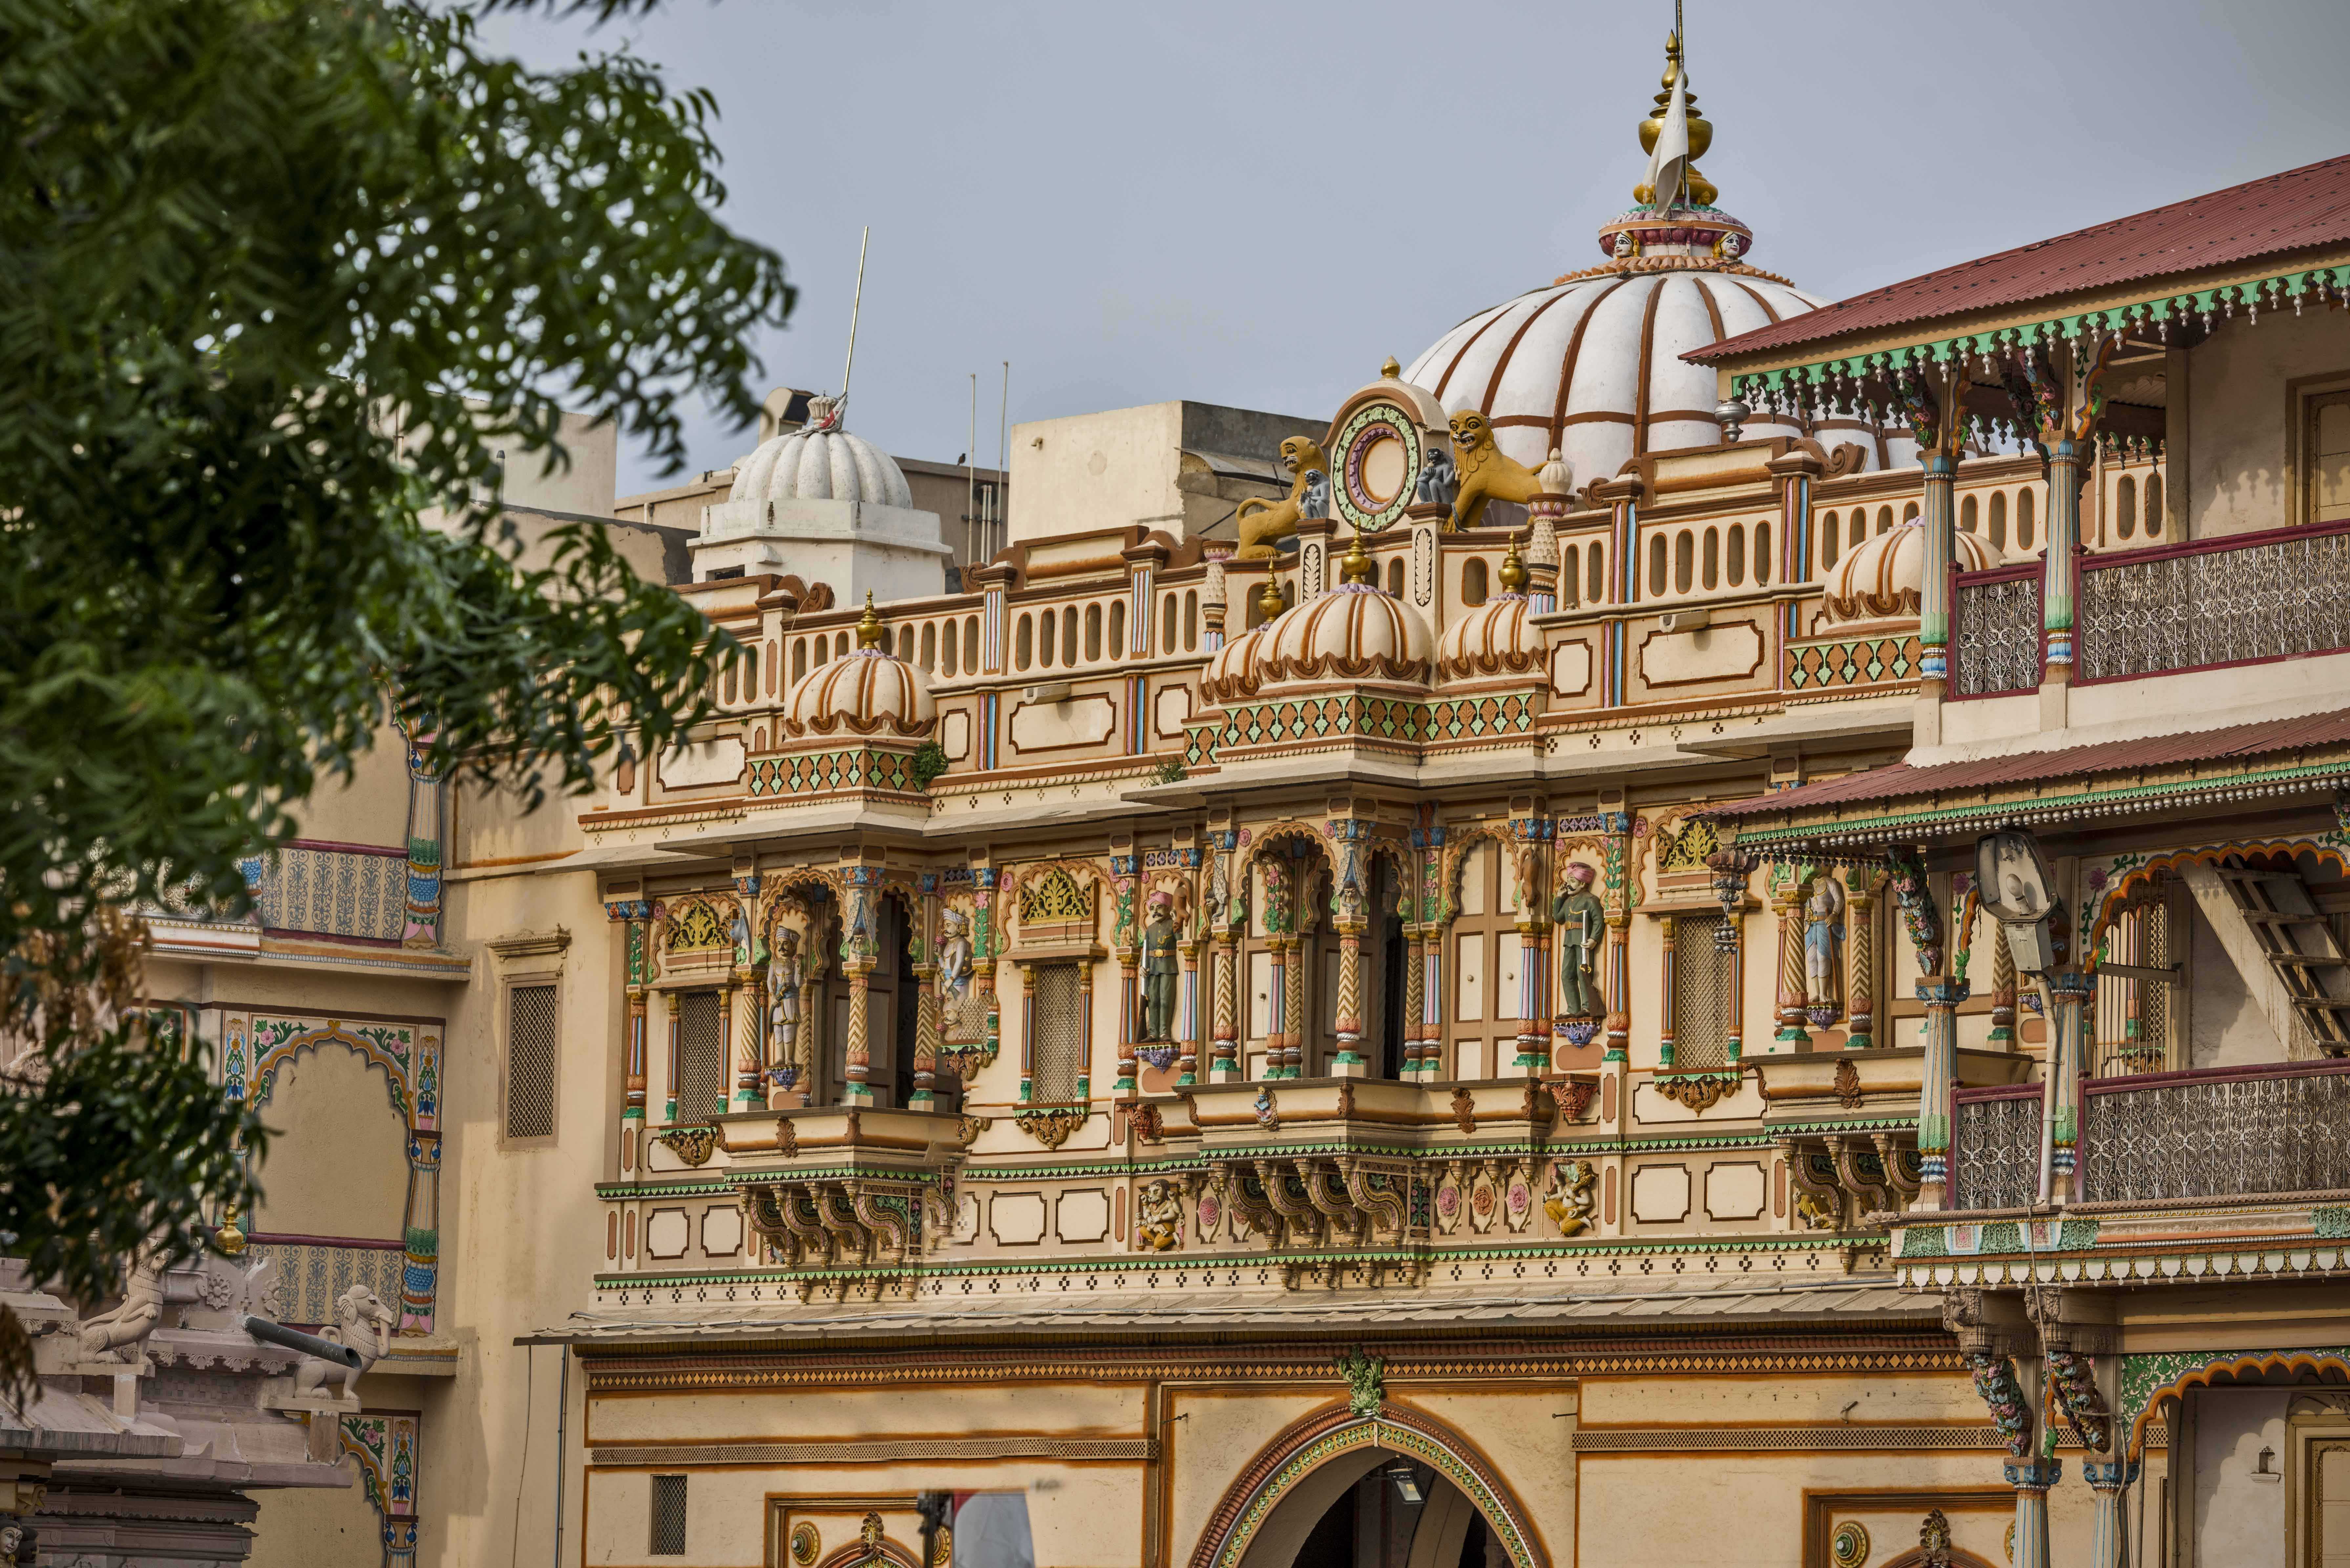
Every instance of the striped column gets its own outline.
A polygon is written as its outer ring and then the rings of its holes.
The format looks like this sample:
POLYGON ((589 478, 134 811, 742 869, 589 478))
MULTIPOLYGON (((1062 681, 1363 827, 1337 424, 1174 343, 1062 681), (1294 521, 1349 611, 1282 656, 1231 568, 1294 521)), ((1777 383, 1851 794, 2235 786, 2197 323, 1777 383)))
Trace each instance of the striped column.
POLYGON ((2140 1467, 2137 1461, 2117 1459, 2105 1461, 2084 1459, 2082 1472, 2095 1494, 2093 1544, 2087 1568, 2120 1568, 2125 1560, 2125 1511, 2123 1504, 2127 1488, 2138 1481, 2140 1467))
POLYGON ((1661 971, 1660 1058, 1660 1070, 1672 1070, 1676 1064, 1677 1027, 1676 985, 1678 962, 1677 945, 1677 919, 1669 915, 1659 919, 1659 928, 1662 944, 1661 971))
POLYGON ((2048 445, 2048 495, 2042 591, 2045 670, 2044 681, 2069 682, 2074 660, 2075 624, 2074 609, 2075 555, 2080 540, 2080 450, 2072 438, 2061 436, 2048 445))
POLYGON ((1925 1050, 1921 1069, 1918 1140, 1922 1175, 1920 1189, 1910 1207, 1919 1210, 1937 1210, 1949 1207, 1949 1167, 1956 1061, 1957 1009, 1971 994, 1969 981, 1935 975, 1917 981, 1916 992, 1925 1008, 1925 1050))
POLYGON ((2052 1458, 2031 1463, 2010 1463, 2004 1467, 2005 1479, 2016 1490, 2012 1568, 2050 1568, 2046 1493, 2061 1478, 2062 1460, 2052 1458))
POLYGON ((1178 945, 1181 968, 1179 981, 1178 1022, 1175 1032, 1179 1045, 1177 1085, 1189 1086, 1198 1082, 1201 1012, 1199 1002, 1200 961, 1202 943, 1197 939, 1182 941, 1178 945))
POLYGON ((2051 1004, 2048 1052, 2044 1069, 2042 1164, 2043 1198, 2060 1206, 2070 1201, 2077 1191, 2076 1168, 2078 1148, 2080 1087, 2084 1068, 2083 1034, 2088 1002, 2095 993, 2096 976, 2075 970, 2044 976, 2051 1004))

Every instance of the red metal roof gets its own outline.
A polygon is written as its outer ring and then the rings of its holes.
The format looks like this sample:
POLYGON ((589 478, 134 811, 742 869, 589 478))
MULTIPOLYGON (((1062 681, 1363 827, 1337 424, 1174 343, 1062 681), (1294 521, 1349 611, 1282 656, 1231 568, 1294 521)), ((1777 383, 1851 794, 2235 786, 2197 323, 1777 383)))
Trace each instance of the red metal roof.
POLYGON ((1688 352, 1683 358, 1705 364, 1759 350, 1784 348, 1831 337, 2239 263, 2257 257, 2350 241, 2350 156, 2336 158, 1946 268, 1891 285, 1688 352))
POLYGON ((1706 815, 1737 817, 1783 813, 1839 804, 1889 802, 1950 792, 1968 792, 2099 774, 2167 768, 2350 742, 2350 709, 2304 717, 1919 767, 1898 763, 1709 809, 1706 815))

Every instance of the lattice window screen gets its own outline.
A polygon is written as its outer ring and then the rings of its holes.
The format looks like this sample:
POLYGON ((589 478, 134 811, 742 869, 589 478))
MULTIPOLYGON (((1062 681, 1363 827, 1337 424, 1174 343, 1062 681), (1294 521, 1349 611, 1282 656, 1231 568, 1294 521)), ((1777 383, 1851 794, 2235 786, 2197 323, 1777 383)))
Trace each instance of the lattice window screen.
POLYGON ((723 1108, 725 1049, 719 997, 716 992, 692 992, 681 998, 678 1057, 677 1116, 680 1122, 694 1122, 709 1117, 723 1108))
POLYGON ((1052 963, 1036 966, 1033 995, 1035 1036, 1031 1053, 1032 1099, 1040 1104, 1073 1103, 1078 1096, 1078 1080, 1084 1073, 1084 1025, 1077 965, 1071 963, 1052 963))
POLYGON ((1730 970, 1729 955, 1718 945, 1724 917, 1715 912, 1675 917, 1675 1068, 1681 1070, 1720 1069, 1727 1066, 1730 970))
POLYGON ((689 1477, 681 1474, 650 1476, 651 1491, 650 1554, 682 1556, 686 1552, 687 1489, 689 1477))
POLYGON ((506 1077, 506 1137, 514 1139, 551 1137, 555 1131, 555 1081, 559 1045, 557 1024, 557 987, 552 983, 515 986, 509 990, 506 1077))

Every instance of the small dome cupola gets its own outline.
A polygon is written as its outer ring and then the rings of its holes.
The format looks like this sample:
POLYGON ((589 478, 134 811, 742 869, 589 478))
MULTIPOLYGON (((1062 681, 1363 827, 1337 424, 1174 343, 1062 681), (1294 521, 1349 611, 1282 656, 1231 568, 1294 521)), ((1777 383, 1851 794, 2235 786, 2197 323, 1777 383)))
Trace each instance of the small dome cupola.
POLYGON ((1327 592, 1286 611, 1260 628, 1251 676, 1255 684, 1327 682, 1422 683, 1428 678, 1432 641, 1423 623, 1405 605, 1376 585, 1377 568, 1357 534, 1340 564, 1342 581, 1327 592))
POLYGON ((1439 642, 1437 666, 1444 677, 1454 681, 1530 675, 1543 669, 1546 651, 1542 635, 1531 618, 1532 607, 1525 592, 1529 578, 1513 536, 1497 573, 1502 591, 1450 624, 1439 642))
POLYGON ((920 670, 889 653, 884 627, 870 593, 857 628, 858 646, 850 652, 809 672, 788 691, 782 728, 793 741, 858 737, 905 740, 928 732, 936 717, 935 702, 920 670))
POLYGON ((738 465, 730 501, 834 500, 911 508, 913 496, 902 471, 893 458, 842 427, 844 410, 839 400, 820 396, 810 400, 808 424, 764 441, 738 465))
MULTIPOLYGON (((1923 519, 1912 518, 1871 538, 1844 556, 1829 573, 1824 590, 1826 621, 1840 626, 1917 619, 1920 612, 1926 554, 1923 519)), ((1956 570, 1971 573, 2005 565, 2003 553, 1975 532, 1960 529, 1951 533, 1956 570)))

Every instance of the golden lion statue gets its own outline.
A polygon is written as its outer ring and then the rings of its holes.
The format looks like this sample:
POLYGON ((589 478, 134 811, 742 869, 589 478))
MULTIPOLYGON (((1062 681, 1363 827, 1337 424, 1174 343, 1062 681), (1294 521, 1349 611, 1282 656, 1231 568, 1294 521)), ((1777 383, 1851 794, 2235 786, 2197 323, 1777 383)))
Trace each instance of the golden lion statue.
POLYGON ((1316 441, 1306 436, 1292 436, 1282 441, 1280 449, 1283 465, 1293 477, 1287 497, 1277 503, 1253 498, 1241 502, 1235 514, 1239 545, 1234 558, 1243 560, 1269 558, 1276 554, 1276 542, 1294 536, 1303 514, 1304 497, 1312 473, 1328 472, 1328 460, 1316 441))
POLYGON ((1543 489, 1537 474, 1499 451, 1489 422, 1483 414, 1472 410, 1452 415, 1450 421, 1459 486, 1447 530, 1475 527, 1489 499, 1527 505, 1543 489))

